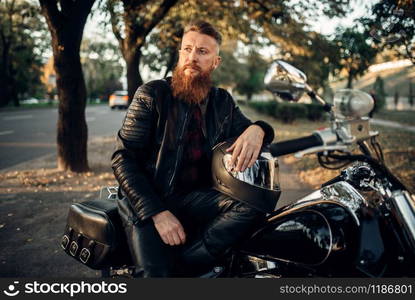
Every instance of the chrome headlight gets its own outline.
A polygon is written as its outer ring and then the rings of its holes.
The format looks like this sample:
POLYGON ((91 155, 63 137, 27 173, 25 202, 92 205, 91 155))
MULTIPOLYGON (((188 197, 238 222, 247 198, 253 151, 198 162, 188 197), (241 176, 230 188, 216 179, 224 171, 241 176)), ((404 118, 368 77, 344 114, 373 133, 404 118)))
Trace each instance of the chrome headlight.
POLYGON ((359 90, 349 89, 341 89, 335 93, 334 98, 334 110, 336 117, 341 118, 351 119, 360 118, 367 115, 374 107, 374 101, 372 97, 368 94, 359 90))

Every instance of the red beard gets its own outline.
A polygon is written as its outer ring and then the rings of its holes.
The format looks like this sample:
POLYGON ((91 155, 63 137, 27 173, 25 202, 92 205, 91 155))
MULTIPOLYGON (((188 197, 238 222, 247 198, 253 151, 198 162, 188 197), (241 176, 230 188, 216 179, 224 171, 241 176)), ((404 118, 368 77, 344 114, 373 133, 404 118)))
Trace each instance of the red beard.
POLYGON ((173 96, 186 102, 190 104, 198 104, 202 102, 207 96, 212 85, 210 76, 212 71, 202 72, 199 66, 193 65, 188 65, 181 67, 176 66, 173 72, 172 81, 172 86, 173 96), (185 68, 190 66, 200 72, 197 76, 186 76, 184 73, 185 68))

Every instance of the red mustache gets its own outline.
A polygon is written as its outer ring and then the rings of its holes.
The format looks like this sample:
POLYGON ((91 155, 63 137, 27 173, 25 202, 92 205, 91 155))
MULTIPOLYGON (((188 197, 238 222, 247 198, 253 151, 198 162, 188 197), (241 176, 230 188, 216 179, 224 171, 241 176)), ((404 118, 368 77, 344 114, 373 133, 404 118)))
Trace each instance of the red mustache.
POLYGON ((186 64, 183 69, 191 68, 197 70, 197 71, 201 71, 201 69, 198 65, 194 64, 186 64))

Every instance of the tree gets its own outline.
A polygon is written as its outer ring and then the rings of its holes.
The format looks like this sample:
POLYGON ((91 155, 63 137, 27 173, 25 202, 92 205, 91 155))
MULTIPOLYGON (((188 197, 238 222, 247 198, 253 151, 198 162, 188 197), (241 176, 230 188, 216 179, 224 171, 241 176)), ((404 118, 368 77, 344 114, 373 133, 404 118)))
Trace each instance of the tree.
POLYGON ((315 89, 322 88, 327 90, 329 75, 334 72, 334 67, 340 59, 340 52, 336 45, 325 37, 315 32, 304 32, 302 37, 298 39, 294 37, 292 38, 297 41, 297 53, 291 54, 293 51, 289 49, 282 51, 282 55, 284 56, 286 61, 290 62, 292 65, 297 66, 307 75, 307 83, 315 89), (298 49, 305 49, 301 51, 298 49))
MULTIPOLYGON (((252 23, 246 16, 246 7, 239 5, 235 5, 235 1, 197 0, 180 0, 159 23, 151 33, 143 49, 143 58, 142 62, 148 66, 152 71, 158 72, 163 71, 165 76, 172 70, 177 60, 178 48, 179 48, 184 27, 197 16, 197 19, 203 20, 207 20, 217 28, 222 35, 224 41, 233 41, 240 40, 246 43, 255 43, 257 31, 251 27, 252 23)), ((236 47, 236 43, 231 43, 236 47)), ((235 47, 231 50, 235 51, 235 47)))
POLYGON ((373 86, 373 90, 375 91, 376 101, 375 110, 376 112, 381 111, 384 107, 386 103, 386 93, 384 87, 384 83, 383 79, 379 76, 377 76, 375 82, 373 86))
MULTIPOLYGON (((250 46, 257 45, 277 45, 280 52, 293 49, 292 45, 299 49, 303 37, 292 33, 304 33, 304 24, 301 20, 306 13, 310 16, 314 16, 321 12, 331 16, 344 14, 348 1, 332 1, 328 0, 314 1, 316 6, 308 3, 304 4, 300 2, 294 5, 289 1, 255 0, 234 1, 204 0, 181 0, 175 5, 151 33, 143 50, 143 61, 151 70, 159 72, 163 71, 165 76, 173 67, 175 62, 183 28, 196 14, 198 19, 207 20, 215 26, 222 33, 225 41, 229 40, 235 42, 232 51, 236 51, 236 40, 250 46)), ((302 44, 302 51, 307 49, 311 46, 302 44)), ((320 49, 315 51, 321 53, 320 49)), ((314 68, 320 70, 323 68, 314 68)), ((218 71, 216 75, 222 72, 218 71)))
POLYGON ((248 76, 247 80, 239 81, 236 88, 239 92, 246 95, 249 102, 254 94, 264 89, 264 79, 266 71, 268 67, 268 63, 255 51, 251 50, 249 54, 246 58, 246 62, 245 65, 247 70, 248 76))
POLYGON ((111 23, 113 32, 119 43, 119 47, 127 67, 127 83, 129 100, 131 101, 138 86, 142 84, 142 80, 139 69, 139 66, 142 55, 141 51, 148 35, 153 29, 164 17, 168 12, 172 6, 176 4, 178 0, 162 0, 158 1, 142 0, 124 0, 120 1, 114 0, 107 0, 107 8, 110 14, 111 23))
POLYGON ((41 97, 43 91, 40 79, 42 63, 40 43, 39 42, 44 36, 46 29, 44 24, 39 17, 39 8, 32 4, 26 1, 7 0, 0 3, 0 102, 0 106, 4 106, 13 101, 15 106, 19 106, 19 99, 28 95, 32 96, 41 97))
POLYGON ((410 59, 414 65, 415 63, 415 6, 412 0, 381 0, 373 4, 372 8, 372 12, 370 16, 361 18, 360 22, 365 28, 366 34, 371 37, 374 43, 382 50, 388 50, 393 49, 395 52, 397 57, 410 59))
POLYGON ((397 88, 395 90, 394 97, 394 101, 395 109, 399 108, 398 107, 399 99, 399 92, 397 88))
POLYGON ((95 98, 108 99, 109 96, 113 91, 122 89, 122 85, 119 80, 121 77, 124 69, 120 63, 121 58, 117 46, 107 42, 94 42, 90 40, 83 40, 81 47, 81 56, 83 71, 84 72, 88 98, 91 99, 95 98))
POLYGON ((220 64, 218 69, 213 72, 212 78, 214 85, 219 85, 227 89, 232 91, 239 83, 247 81, 249 77, 248 70, 245 64, 238 61, 231 50, 226 48, 221 50, 220 54, 222 58, 221 64, 220 64))
POLYGON ((77 172, 84 172, 88 170, 87 149, 87 139, 88 135, 85 117, 86 94, 86 90, 80 57, 80 48, 85 24, 95 0, 62 0, 58 1, 50 0, 39 0, 42 12, 46 19, 51 36, 57 87, 59 102, 59 113, 57 129, 57 161, 59 169, 77 172))
POLYGON ((369 42, 366 35, 360 32, 355 28, 337 28, 334 43, 338 46, 340 53, 340 60, 334 64, 338 75, 343 71, 347 74, 347 88, 352 88, 352 82, 356 77, 365 73, 375 58, 377 51, 369 42))

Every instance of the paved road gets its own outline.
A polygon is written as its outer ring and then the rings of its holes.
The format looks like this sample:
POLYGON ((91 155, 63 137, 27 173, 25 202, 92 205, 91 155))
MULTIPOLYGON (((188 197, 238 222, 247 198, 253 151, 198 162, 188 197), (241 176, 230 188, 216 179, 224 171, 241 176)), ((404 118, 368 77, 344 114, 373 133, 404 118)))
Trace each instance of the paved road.
MULTIPOLYGON (((40 157, 44 155, 56 152, 56 126, 58 114, 56 107, 49 109, 37 109, 1 112, 0 113, 0 169, 11 167, 19 163, 40 157)), ((86 117, 89 133, 89 139, 102 136, 109 136, 114 135, 121 125, 122 120, 125 114, 125 110, 117 111, 119 110, 112 111, 106 105, 86 107, 86 117)))

